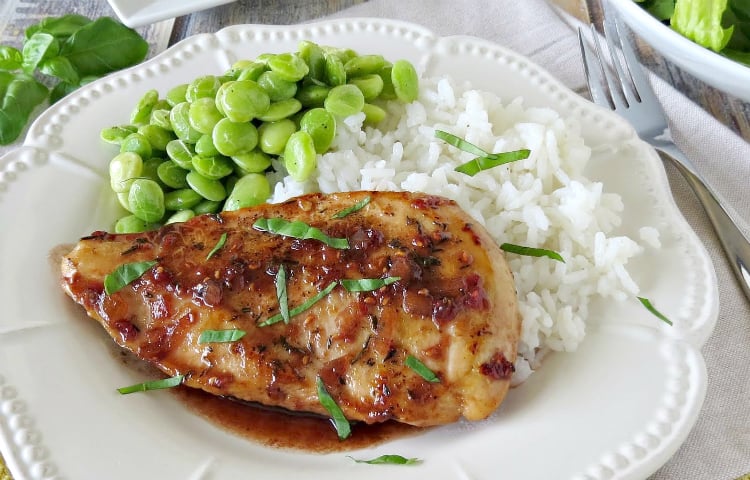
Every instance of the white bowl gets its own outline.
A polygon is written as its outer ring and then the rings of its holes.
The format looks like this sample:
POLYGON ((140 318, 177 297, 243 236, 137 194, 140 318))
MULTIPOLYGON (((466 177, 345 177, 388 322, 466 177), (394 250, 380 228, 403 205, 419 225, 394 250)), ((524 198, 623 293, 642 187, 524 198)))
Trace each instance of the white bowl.
POLYGON ((679 34, 653 17, 632 0, 610 0, 610 4, 617 9, 622 19, 631 29, 647 43, 666 58, 695 77, 718 89, 750 103, 750 68, 716 53, 695 43, 679 34))

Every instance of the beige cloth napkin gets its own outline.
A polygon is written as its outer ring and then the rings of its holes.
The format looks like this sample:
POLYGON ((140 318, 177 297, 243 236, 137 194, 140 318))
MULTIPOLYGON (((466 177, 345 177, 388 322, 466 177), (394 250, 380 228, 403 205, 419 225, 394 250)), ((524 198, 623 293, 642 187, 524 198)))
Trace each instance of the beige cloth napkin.
MULTIPOLYGON (((671 460, 652 476, 651 480, 731 480, 750 472, 750 302, 742 295, 709 222, 692 192, 674 168, 666 165, 675 199, 686 218, 703 241, 713 260, 719 281, 720 297, 719 319, 714 332, 702 350, 708 368, 708 392, 700 417, 684 444, 671 460)), ((466 34, 490 40, 521 53, 553 74, 574 91, 586 94, 585 81, 575 28, 577 22, 541 0, 463 0, 459 2, 444 0, 375 0, 340 12, 336 17, 387 17, 420 24, 441 35, 466 34)), ((696 164, 714 187, 740 215, 746 227, 750 218, 750 145, 663 81, 652 76, 655 88, 671 121, 673 135, 677 143, 696 164)))

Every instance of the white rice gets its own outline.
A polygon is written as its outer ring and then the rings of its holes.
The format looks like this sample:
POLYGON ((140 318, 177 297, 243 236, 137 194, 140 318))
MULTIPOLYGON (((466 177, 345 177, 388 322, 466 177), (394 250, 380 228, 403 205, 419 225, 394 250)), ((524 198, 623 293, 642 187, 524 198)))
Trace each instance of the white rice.
MULTIPOLYGON (((474 90, 468 85, 457 85, 446 77, 437 79, 421 79, 419 100, 405 106, 392 101, 388 106, 388 119, 377 129, 362 126, 364 114, 352 116, 339 124, 333 151, 318 157, 318 176, 304 183, 297 183, 280 173, 271 182, 277 182, 272 201, 278 202, 303 193, 360 190, 397 190, 418 191, 446 196, 454 200, 468 213, 485 226, 499 244, 505 242, 554 250, 561 254, 565 262, 512 254, 506 255, 515 279, 523 323, 514 383, 520 383, 539 366, 542 356, 549 351, 575 351, 585 337, 589 304, 596 297, 625 299, 638 293, 638 287, 627 272, 626 263, 645 248, 631 238, 612 234, 620 224, 623 204, 619 195, 605 192, 601 183, 592 181, 583 175, 591 153, 581 137, 579 127, 574 119, 563 117, 552 109, 525 108, 520 98, 505 104, 494 94, 474 90), (493 153, 524 148, 532 150, 529 158, 470 177, 454 171, 455 166, 474 158, 434 137, 434 129, 447 131, 493 153)), ((646 226, 640 230, 641 240, 650 247, 659 247, 658 231, 646 226)))

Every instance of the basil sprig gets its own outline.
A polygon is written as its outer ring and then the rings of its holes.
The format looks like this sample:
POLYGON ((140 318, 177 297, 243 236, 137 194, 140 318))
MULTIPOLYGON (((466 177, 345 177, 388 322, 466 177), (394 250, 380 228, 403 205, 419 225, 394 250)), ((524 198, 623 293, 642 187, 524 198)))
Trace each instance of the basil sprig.
POLYGON ((238 329, 226 329, 222 330, 204 330, 199 337, 198 342, 199 344, 210 343, 222 343, 233 342, 241 339, 246 335, 245 331, 238 329))
POLYGON ((331 217, 335 219, 340 219, 345 217, 360 210, 366 206, 371 201, 371 197, 367 196, 358 202, 353 205, 338 212, 331 217))
POLYGON ((435 130, 434 135, 437 138, 461 150, 474 155, 485 157, 490 154, 477 146, 457 136, 441 130, 435 130))
POLYGON ((431 383, 439 383, 440 381, 439 377, 430 369, 423 363, 419 359, 412 355, 408 355, 404 361, 405 365, 410 368, 427 381, 431 383))
POLYGON ((641 304, 650 312, 658 318, 667 324, 671 326, 673 325, 673 322, 667 317, 655 308, 649 299, 642 297, 637 297, 641 304))
MULTIPOLYGON (((337 286, 338 282, 334 281, 327 285, 323 290, 319 291, 316 295, 310 298, 300 305, 288 311, 290 318, 306 310, 326 296, 337 286)), ((263 327, 277 323, 283 320, 284 318, 281 313, 279 313, 258 324, 258 326, 263 327)))
POLYGON ((469 176, 473 176, 482 171, 490 169, 498 166, 527 158, 530 154, 530 150, 526 149, 496 153, 490 153, 471 143, 457 136, 441 130, 435 130, 434 136, 459 149, 477 156, 477 157, 461 165, 457 166, 454 170, 469 176))
POLYGON ((540 257, 545 257, 565 263, 565 261, 559 253, 547 249, 524 246, 508 243, 504 243, 500 245, 501 249, 508 252, 527 256, 540 257))
POLYGON ((408 458, 400 455, 390 454, 386 454, 375 458, 367 460, 363 459, 359 459, 349 456, 348 457, 357 463, 375 465, 383 464, 396 465, 416 465, 422 463, 422 460, 418 458, 408 458))
POLYGON ((117 391, 123 395, 132 393, 176 387, 181 384, 184 378, 184 375, 178 375, 168 378, 140 383, 125 387, 118 388, 117 391))
POLYGON ((206 260, 208 260, 213 256, 222 248, 223 248, 226 242, 227 238, 227 234, 225 231, 220 237, 216 244, 213 248, 208 254, 206 258, 206 260))
POLYGON ((528 158, 531 150, 525 149, 520 150, 504 152, 476 158, 458 166, 454 170, 460 173, 463 173, 469 176, 473 176, 482 171, 490 169, 501 165, 528 158))
POLYGON ((400 280, 400 277, 386 277, 384 278, 373 278, 351 279, 344 279, 340 280, 341 285, 349 292, 367 292, 377 290, 382 287, 390 285, 400 280))
POLYGON ((104 281, 105 293, 112 294, 118 291, 140 277, 158 263, 157 261, 144 261, 125 264, 120 265, 112 272, 105 277, 104 281))
POLYGON ((318 397, 319 401, 329 414, 331 415, 334 427, 340 440, 343 440, 347 438, 351 435, 351 426, 340 407, 328 392, 320 376, 318 376, 316 381, 318 397))
POLYGON ((280 314, 285 323, 289 323, 290 315, 288 303, 288 299, 286 279, 286 271, 283 265, 280 265, 275 279, 277 300, 279 301, 280 314))
POLYGON ((346 238, 342 238, 330 237, 317 228, 309 225, 301 221, 290 221, 280 218, 265 218, 261 217, 252 225, 257 230, 279 235, 299 239, 312 239, 317 240, 333 248, 340 249, 349 249, 349 243, 346 238))
POLYGON ((0 46, 0 144, 10 144, 20 135, 36 107, 48 100, 50 104, 79 87, 101 76, 141 62, 148 52, 148 43, 134 30, 109 17, 101 17, 94 20, 78 15, 72 14, 59 17, 47 17, 26 29, 21 49, 6 45, 0 46))

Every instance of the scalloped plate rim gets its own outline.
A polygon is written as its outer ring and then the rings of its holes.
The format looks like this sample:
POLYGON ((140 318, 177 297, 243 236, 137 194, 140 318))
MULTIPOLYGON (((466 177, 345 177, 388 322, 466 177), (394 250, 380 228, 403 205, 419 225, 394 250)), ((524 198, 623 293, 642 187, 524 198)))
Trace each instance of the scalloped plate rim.
MULTIPOLYGON (((390 25, 430 34, 433 39, 449 42, 453 41, 479 44, 499 49, 507 57, 525 62, 527 67, 537 76, 542 75, 545 81, 551 83, 560 96, 578 109, 575 114, 579 115, 582 111, 595 115, 609 116, 609 120, 628 132, 631 139, 637 141, 628 125, 621 119, 580 97, 563 85, 548 72, 521 55, 491 42, 465 35, 440 37, 421 26, 406 22, 363 18, 321 21, 303 25, 281 26, 257 25, 237 25, 225 28, 216 33, 200 35, 220 39, 220 33, 234 30, 249 31, 260 29, 278 32, 303 30, 315 26, 335 24, 350 25, 356 22, 363 22, 367 25, 390 25)), ((55 148, 47 149, 35 145, 35 140, 41 140, 43 136, 35 137, 33 132, 43 128, 56 113, 73 104, 86 90, 82 89, 68 97, 42 114, 32 125, 22 147, 0 158, 1 173, 7 172, 15 156, 28 149, 40 150, 48 157, 56 152, 55 148)), ((674 210, 674 216, 670 219, 688 235, 692 247, 698 250, 698 255, 714 275, 714 280, 707 282, 716 287, 715 274, 705 249, 678 210, 672 196, 667 192, 663 192, 661 200, 667 200, 667 207, 674 210)), ((92 83, 91 89, 138 71, 143 71, 157 64, 169 54, 174 54, 199 39, 190 37, 142 64, 92 83)), ((682 440, 674 442, 646 457, 643 462, 635 467, 651 471, 655 470, 677 449, 689 429, 680 432, 683 436, 682 440)), ((704 391, 691 399, 701 405, 705 391, 705 367, 700 351, 703 339, 689 341, 686 348, 700 359, 704 372, 698 378, 699 382, 698 389, 704 391)), ((705 295, 712 300, 714 305, 706 314, 704 326, 710 331, 718 318, 718 305, 715 293, 710 292, 705 295)), ((689 416, 682 419, 692 427, 697 415, 697 410, 693 410, 689 416)), ((9 465, 18 467, 24 462, 12 455, 7 461, 9 465)), ((662 340, 668 343, 683 343, 681 339, 663 336, 662 340)), ((0 430, 0 440, 4 440, 6 450, 10 442, 6 437, 7 432, 0 430)), ((657 180, 661 187, 667 185, 665 174, 657 180)), ((0 189, 0 204, 8 193, 0 189)), ((630 472, 619 478, 634 478, 630 472)), ((654 153, 651 162, 658 162, 658 158, 654 153)), ((660 173, 664 173, 663 168, 659 162, 660 173)), ((231 49, 230 45, 221 45, 226 49, 231 49)), ((640 148, 651 149, 643 144, 640 148)))

